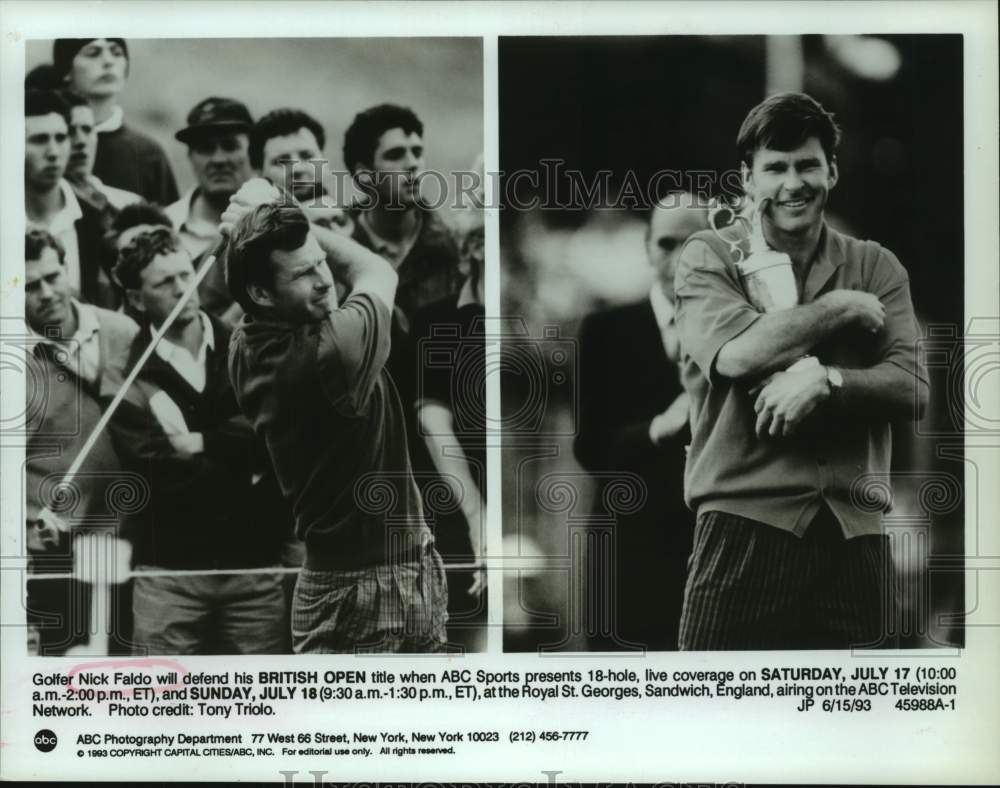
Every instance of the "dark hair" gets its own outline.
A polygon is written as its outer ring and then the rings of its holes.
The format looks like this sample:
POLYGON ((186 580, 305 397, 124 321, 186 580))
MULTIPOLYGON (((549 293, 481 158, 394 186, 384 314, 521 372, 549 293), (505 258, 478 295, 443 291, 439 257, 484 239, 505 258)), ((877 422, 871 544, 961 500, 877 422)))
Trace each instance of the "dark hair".
POLYGON ((270 287, 273 282, 271 255, 276 250, 290 252, 298 249, 306 243, 310 225, 303 211, 296 205, 268 203, 257 206, 238 222, 224 246, 223 253, 225 260, 225 277, 230 294, 249 315, 261 314, 259 305, 250 298, 249 289, 251 285, 270 287))
POLYGON ((65 83, 56 69, 52 64, 40 64, 26 74, 24 86, 26 90, 31 89, 57 91, 65 87, 65 83))
POLYGON ((308 129, 315 138, 321 151, 325 145, 325 134, 322 124, 303 111, 294 109, 282 108, 268 113, 259 119, 250 131, 249 154, 251 165, 258 170, 262 169, 264 149, 267 141, 273 138, 293 134, 302 128, 308 129))
POLYGON ((71 70, 72 63, 76 56, 87 44, 100 38, 116 43, 121 47, 127 60, 130 60, 126 41, 122 38, 99 37, 97 38, 62 38, 54 40, 53 49, 53 61, 55 70, 59 75, 64 76, 71 70))
POLYGON ((139 225, 152 225, 168 227, 172 227, 172 223, 169 217, 160 206, 149 202, 142 201, 124 206, 115 217, 111 224, 110 230, 112 235, 117 236, 126 230, 139 225))
POLYGON ((833 115, 814 99, 803 93, 787 92, 772 95, 750 110, 739 130, 737 144, 741 162, 752 168, 754 154, 761 148, 766 147, 776 150, 789 151, 798 147, 811 137, 817 137, 829 162, 833 162, 840 139, 840 132, 833 115))
POLYGON ((476 225, 463 234, 460 238, 460 260, 468 263, 469 271, 468 277, 474 287, 478 286, 485 273, 485 225, 476 225))
POLYGON ((28 89, 25 93, 25 117, 43 116, 54 113, 62 116, 68 126, 70 122, 70 109, 62 98, 56 92, 48 90, 28 89))
POLYGON ((415 114, 408 108, 390 104, 383 104, 368 109, 356 115, 345 135, 343 149, 344 164, 352 174, 358 167, 372 164, 379 138, 387 131, 399 127, 407 134, 415 133, 422 136, 424 131, 423 124, 415 114))
POLYGON ((134 289, 141 287, 141 272, 159 255, 174 253, 180 249, 180 242, 172 227, 158 227, 152 230, 141 232, 131 239, 127 245, 118 251, 118 261, 114 269, 114 278, 123 288, 134 289))
POLYGON ((27 230, 25 234, 25 261, 32 261, 40 260, 45 248, 50 248, 56 251, 60 264, 65 265, 65 250, 61 243, 47 231, 41 229, 33 228, 27 230))

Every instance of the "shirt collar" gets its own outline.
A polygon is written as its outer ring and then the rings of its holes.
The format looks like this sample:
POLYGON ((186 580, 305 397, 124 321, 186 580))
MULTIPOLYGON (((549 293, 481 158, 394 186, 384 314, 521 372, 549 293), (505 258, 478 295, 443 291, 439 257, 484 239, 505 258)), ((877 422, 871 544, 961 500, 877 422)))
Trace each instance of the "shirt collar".
MULTIPOLYGON (((194 359, 200 363, 204 360, 208 349, 215 350, 215 339, 213 326, 206 313, 200 310, 199 315, 203 329, 203 336, 202 343, 194 359)), ((163 336, 155 348, 156 354, 169 363, 175 354, 183 349, 163 336)))
POLYGON ((839 234, 834 231, 824 222, 816 252, 806 278, 802 300, 806 303, 811 302, 833 275, 838 268, 847 261, 839 234))
POLYGON ((176 231, 186 233, 196 238, 204 240, 213 240, 219 236, 217 226, 211 225, 206 222, 193 222, 189 221, 193 204, 199 193, 198 187, 194 187, 187 192, 177 201, 166 208, 165 212, 170 219, 176 231))
MULTIPOLYGON (((76 331, 69 339, 81 344, 89 340, 100 331, 100 322, 94 305, 83 303, 75 299, 70 299, 71 306, 76 317, 77 325, 76 331)), ((32 352, 39 343, 46 343, 56 347, 64 347, 67 340, 42 335, 26 324, 29 339, 27 345, 32 352)))
POLYGON ((123 123, 123 109, 119 106, 115 106, 110 116, 101 123, 95 125, 94 130, 98 133, 107 133, 116 131, 122 127, 123 123))
POLYGON ((164 211, 170 219, 173 225, 175 230, 180 230, 190 214, 191 205, 195 197, 196 187, 190 189, 185 193, 176 201, 167 206, 164 211))
POLYGON ((459 293, 456 305, 459 309, 470 304, 479 304, 475 290, 473 287, 471 277, 466 279, 459 293))
POLYGON ((423 212, 418 210, 417 214, 418 220, 412 233, 398 242, 389 241, 381 236, 372 228, 366 211, 360 211, 358 218, 359 222, 364 232, 368 235, 375 253, 392 256, 400 264, 409 253, 423 229, 424 221, 423 212))
POLYGON ((675 311, 674 307, 664 294, 661 287, 658 282, 654 282, 649 295, 650 301, 657 324, 661 328, 669 325, 674 318, 675 311))
POLYGON ((96 309, 93 305, 82 303, 73 299, 72 304, 76 311, 78 327, 73 337, 81 342, 89 340, 95 334, 99 331, 99 322, 96 309))
POLYGON ((847 261, 841 235, 824 222, 822 230, 821 252, 834 267, 838 267, 847 261))
POLYGON ((64 202, 64 206, 61 211, 54 216, 48 227, 48 231, 53 235, 58 235, 74 227, 76 221, 80 219, 83 214, 78 200, 69 182, 60 178, 59 185, 64 202))

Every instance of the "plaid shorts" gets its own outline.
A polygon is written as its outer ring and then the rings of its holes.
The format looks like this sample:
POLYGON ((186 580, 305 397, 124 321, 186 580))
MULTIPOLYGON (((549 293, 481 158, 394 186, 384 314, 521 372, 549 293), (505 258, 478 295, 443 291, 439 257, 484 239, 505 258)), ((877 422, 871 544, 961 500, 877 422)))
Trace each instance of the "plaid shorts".
POLYGON ((430 541, 419 559, 407 562, 378 565, 356 570, 334 570, 318 571, 303 567, 296 583, 292 605, 292 643, 295 653, 402 653, 439 652, 445 650, 448 594, 443 561, 430 541))

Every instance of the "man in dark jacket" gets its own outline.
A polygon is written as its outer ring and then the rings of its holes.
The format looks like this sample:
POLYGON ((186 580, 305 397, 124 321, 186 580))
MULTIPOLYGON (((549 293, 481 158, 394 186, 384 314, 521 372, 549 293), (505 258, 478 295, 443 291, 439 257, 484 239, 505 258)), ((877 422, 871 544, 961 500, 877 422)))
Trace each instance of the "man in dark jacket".
MULTIPOLYGON (((673 276, 680 250, 688 236, 706 227, 706 212, 690 194, 670 194, 653 209, 646 234, 646 254, 655 276, 649 299, 587 316, 580 333, 581 418, 575 453, 581 464, 596 477, 597 515, 615 514, 612 574, 588 578, 592 597, 601 601, 594 610, 609 612, 608 616, 591 623, 590 648, 601 650, 641 647, 654 650, 675 650, 694 521, 683 500, 685 446, 689 440, 688 399, 680 383, 678 333, 673 321, 673 276), (604 504, 603 491, 624 473, 636 474, 645 488, 645 505, 631 513, 608 512, 604 504)), ((606 557, 595 566, 608 565, 606 557)))

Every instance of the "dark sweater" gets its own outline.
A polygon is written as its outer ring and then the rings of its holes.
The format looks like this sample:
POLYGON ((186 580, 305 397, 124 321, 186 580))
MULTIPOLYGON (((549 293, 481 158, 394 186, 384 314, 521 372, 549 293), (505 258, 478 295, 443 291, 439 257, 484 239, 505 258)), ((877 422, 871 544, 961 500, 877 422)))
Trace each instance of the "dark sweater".
POLYGON ((147 201, 166 206, 176 201, 179 195, 175 179, 162 147, 151 138, 124 125, 114 131, 100 133, 93 172, 99 178, 108 185, 140 194, 147 201))
MULTIPOLYGON (((212 317, 215 345, 207 351, 205 388, 199 393, 168 363, 154 352, 112 421, 112 430, 123 466, 144 476, 150 487, 150 503, 130 519, 127 532, 133 542, 135 563, 182 569, 278 565, 280 546, 290 531, 290 516, 282 516, 273 477, 268 473, 254 485, 253 475, 269 469, 263 452, 245 418, 239 412, 227 371, 228 328, 212 317), (150 398, 160 391, 166 393, 181 410, 189 431, 202 433, 205 451, 194 455, 180 454, 173 448, 149 405, 150 398)), ((152 337, 147 326, 134 341, 128 366, 130 370, 152 337)))
MULTIPOLYGON (((458 293, 463 281, 459 268, 459 253, 457 245, 451 232, 432 210, 421 208, 422 222, 419 234, 406 256, 396 269, 399 279, 395 297, 395 306, 411 321, 417 310, 422 307, 458 293)), ((355 209, 350 212, 354 222, 353 239, 372 251, 379 252, 373 245, 371 238, 361 223, 359 210, 355 209)))
POLYGON ((117 290, 111 284, 111 272, 115 263, 115 249, 105 241, 105 235, 109 229, 114 216, 114 209, 101 210, 85 200, 79 200, 82 216, 75 223, 78 244, 81 280, 81 289, 80 296, 82 300, 109 310, 116 310, 120 304, 120 297, 117 290))
POLYGON ((375 296, 353 295, 326 320, 301 325, 244 317, 234 334, 230 349, 230 371, 239 404, 259 435, 265 440, 281 489, 292 504, 298 536, 307 543, 306 566, 313 569, 351 569, 412 559, 429 537, 409 460, 402 407, 394 383, 384 368, 389 349, 390 309, 375 296))

